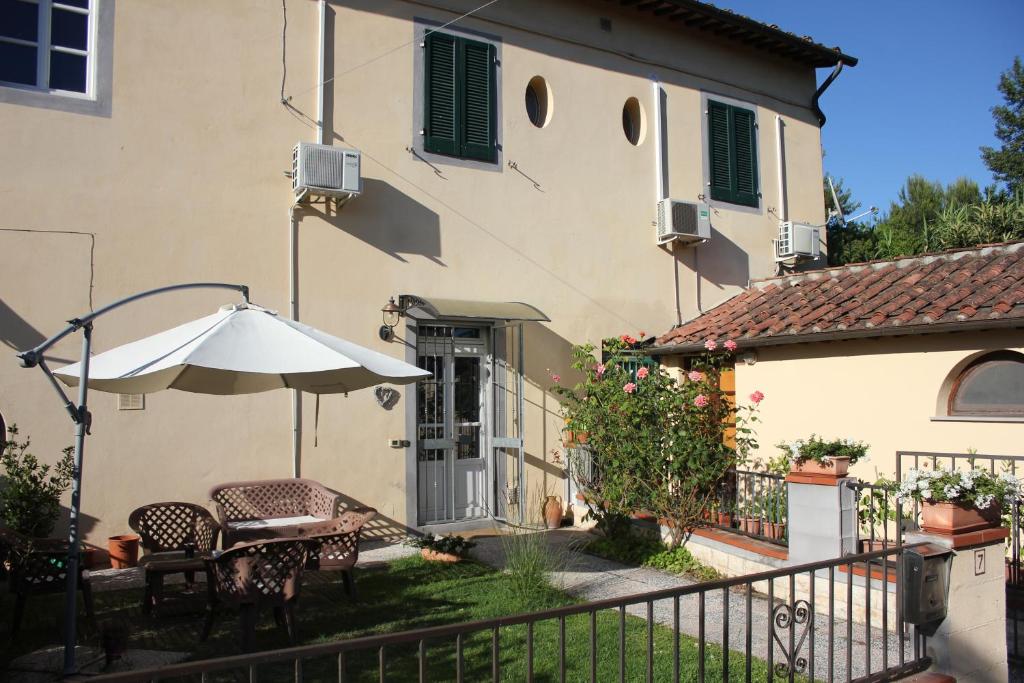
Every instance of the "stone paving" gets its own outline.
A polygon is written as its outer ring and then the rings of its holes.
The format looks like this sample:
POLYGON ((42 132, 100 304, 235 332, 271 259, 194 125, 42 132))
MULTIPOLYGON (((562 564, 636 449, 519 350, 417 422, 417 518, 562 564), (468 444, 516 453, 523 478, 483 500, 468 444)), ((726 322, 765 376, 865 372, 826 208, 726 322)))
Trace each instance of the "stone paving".
MULTIPOLYGON (((545 533, 553 554, 567 558, 566 567, 551 577, 555 584, 581 599, 592 600, 633 595, 661 589, 694 585, 696 581, 649 568, 628 566, 574 550, 586 540, 587 534, 578 530, 565 529, 545 533)), ((747 591, 717 589, 705 595, 705 627, 707 641, 721 644, 727 632, 729 649, 746 651, 747 625, 747 591), (728 599, 728 630, 724 628, 726 616, 723 604, 728 599)), ((832 661, 835 680, 846 680, 847 666, 846 622, 838 618, 834 624, 832 653, 829 657, 828 615, 818 613, 814 633, 814 674, 816 678, 827 678, 827 665, 832 661)), ((768 656, 769 622, 772 609, 766 596, 753 594, 750 599, 750 648, 754 656, 766 660, 768 656)), ((868 632, 864 625, 853 623, 850 676, 856 678, 868 674, 868 632)), ((505 563, 502 541, 498 536, 482 537, 474 538, 478 545, 471 553, 477 559, 500 569, 505 563)), ((697 638, 700 627, 698 594, 680 598, 680 632, 697 638)), ((881 629, 873 628, 870 633, 871 673, 882 670, 883 639, 881 629)), ((666 599, 653 603, 653 618, 657 623, 673 627, 673 601, 666 599)), ((785 661, 785 653, 789 648, 789 631, 776 629, 786 648, 777 643, 774 647, 774 663, 785 661)), ((887 639, 889 666, 898 661, 898 636, 890 632, 887 639)), ((836 617, 844 613, 845 584, 836 584, 836 617)), ((627 608, 629 614, 646 618, 647 607, 644 602, 627 608)), ((798 657, 810 659, 810 638, 798 649, 798 657)), ((793 639, 798 641, 806 628, 798 625, 793 639)), ((826 580, 818 579, 816 583, 817 590, 827 590, 826 580)), ((905 640, 907 658, 912 657, 912 644, 905 640)))

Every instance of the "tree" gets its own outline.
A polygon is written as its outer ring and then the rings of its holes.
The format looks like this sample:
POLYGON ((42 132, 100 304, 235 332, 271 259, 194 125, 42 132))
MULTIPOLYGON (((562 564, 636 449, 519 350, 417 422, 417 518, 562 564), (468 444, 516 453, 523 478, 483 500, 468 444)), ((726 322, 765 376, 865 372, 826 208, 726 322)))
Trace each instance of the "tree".
POLYGON ((944 187, 940 181, 930 181, 917 173, 909 177, 899 193, 896 201, 892 202, 888 213, 875 227, 876 249, 874 258, 892 259, 921 253, 941 248, 934 236, 934 226, 943 212, 959 207, 973 206, 981 202, 981 192, 976 182, 966 178, 961 178, 944 187))
POLYGON ((1011 195, 1024 188, 1024 67, 1019 56, 1014 59, 1012 67, 1001 74, 998 89, 1002 94, 1006 104, 994 106, 991 110, 995 124, 995 135, 1003 143, 999 149, 985 146, 981 147, 982 158, 997 180, 1005 183, 1011 195))
POLYGON ((869 260, 874 257, 876 249, 875 237, 871 225, 852 221, 844 221, 840 216, 839 208, 843 217, 851 217, 862 205, 853 199, 851 190, 845 187, 843 179, 833 179, 835 198, 826 176, 823 180, 823 188, 825 200, 825 206, 829 208, 829 217, 826 224, 828 259, 828 265, 838 265, 869 260), (839 206, 835 206, 837 198, 839 206))

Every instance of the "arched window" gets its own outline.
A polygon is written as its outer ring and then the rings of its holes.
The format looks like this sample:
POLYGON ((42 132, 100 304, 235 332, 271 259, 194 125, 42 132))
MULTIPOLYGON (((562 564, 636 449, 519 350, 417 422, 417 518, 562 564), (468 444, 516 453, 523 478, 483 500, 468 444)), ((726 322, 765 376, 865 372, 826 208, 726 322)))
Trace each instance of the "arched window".
POLYGON ((1008 351, 998 351, 981 356, 966 367, 955 381, 949 396, 949 416, 983 416, 1024 417, 1024 354, 1008 351))

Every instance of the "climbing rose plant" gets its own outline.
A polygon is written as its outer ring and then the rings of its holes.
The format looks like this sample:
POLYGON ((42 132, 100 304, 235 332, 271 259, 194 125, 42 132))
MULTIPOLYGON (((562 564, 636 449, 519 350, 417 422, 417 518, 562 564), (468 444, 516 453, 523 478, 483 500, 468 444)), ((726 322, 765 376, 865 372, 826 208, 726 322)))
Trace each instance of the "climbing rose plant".
POLYGON ((636 367, 635 338, 625 335, 604 345, 605 361, 596 363, 594 345, 576 345, 572 351, 572 367, 584 375, 582 381, 570 388, 557 383, 551 390, 560 397, 567 430, 585 444, 568 452, 572 473, 600 530, 612 536, 627 532, 629 515, 641 511, 655 516, 670 528, 670 545, 677 548, 697 526, 704 524, 704 511, 712 507, 718 488, 731 468, 741 463, 756 443, 752 425, 757 421, 756 408, 765 395, 754 391, 747 405, 737 407, 735 417, 735 448, 725 443, 733 406, 718 382, 722 368, 731 365, 734 342, 707 341, 704 353, 693 360, 688 372, 677 380, 670 371, 660 367, 636 367))

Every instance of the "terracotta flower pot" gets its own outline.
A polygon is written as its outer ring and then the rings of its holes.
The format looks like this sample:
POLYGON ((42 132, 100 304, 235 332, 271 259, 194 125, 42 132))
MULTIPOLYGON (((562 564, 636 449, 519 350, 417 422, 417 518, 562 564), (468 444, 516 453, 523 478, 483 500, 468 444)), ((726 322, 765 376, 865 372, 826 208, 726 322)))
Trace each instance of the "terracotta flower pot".
POLYGON ((834 457, 827 466, 814 460, 806 460, 792 463, 790 472, 795 473, 832 476, 837 478, 846 476, 849 468, 850 462, 848 457, 834 457))
POLYGON ((718 512, 717 515, 717 523, 722 526, 732 526, 732 513, 718 512))
POLYGON ((761 520, 757 518, 744 517, 740 519, 740 529, 747 533, 758 535, 761 533, 761 520))
POLYGON ((781 540, 785 535, 786 524, 781 522, 770 522, 766 521, 764 524, 764 535, 769 538, 775 540, 781 540))
POLYGON ((589 433, 584 431, 580 431, 566 430, 565 442, 564 442, 567 447, 577 447, 587 443, 589 433))
POLYGON ((140 539, 138 535, 132 534, 123 535, 113 536, 108 539, 108 547, 109 557, 112 568, 119 569, 137 566, 139 543, 140 539))
POLYGON ((964 533, 1001 526, 1001 509, 999 505, 993 504, 986 509, 982 510, 967 504, 943 502, 939 503, 923 502, 921 509, 922 522, 921 526, 924 531, 942 534, 955 534, 964 533))
POLYGON ((547 496, 543 508, 543 512, 546 528, 551 529, 556 529, 560 527, 563 519, 563 506, 561 497, 557 496, 547 496))
POLYGON ((860 539, 860 552, 864 553, 884 550, 895 545, 895 541, 889 541, 887 545, 884 540, 880 540, 860 539))
POLYGON ((456 563, 460 562, 462 559, 459 555, 437 551, 429 548, 421 548, 421 557, 426 560, 433 562, 456 563))

